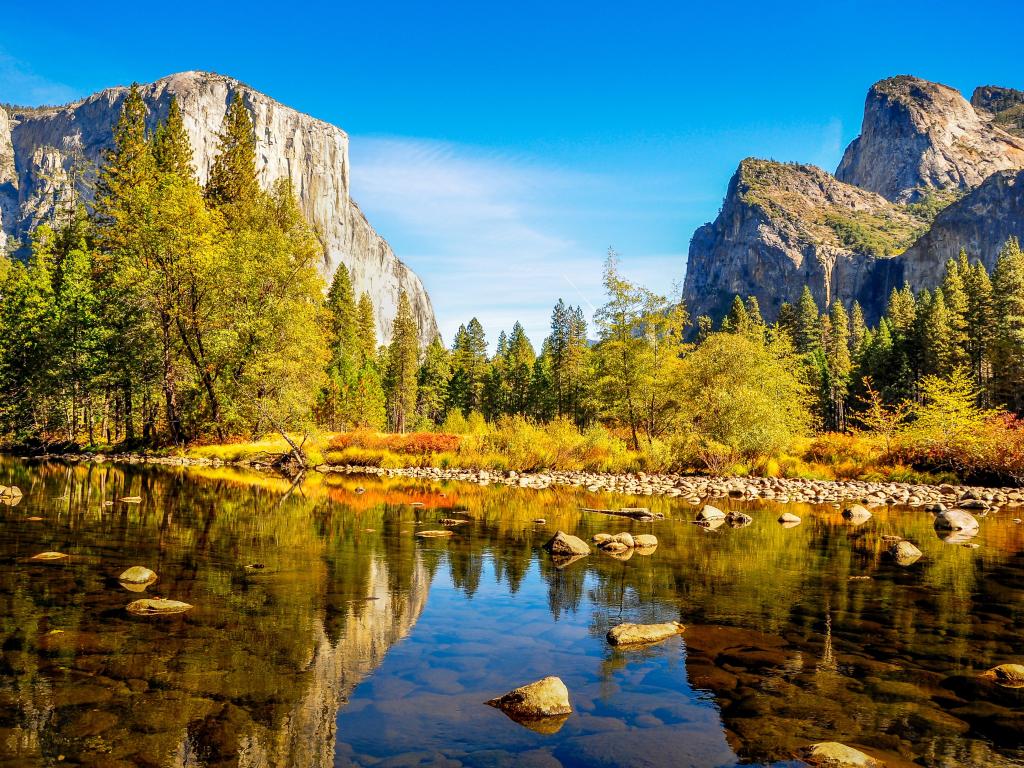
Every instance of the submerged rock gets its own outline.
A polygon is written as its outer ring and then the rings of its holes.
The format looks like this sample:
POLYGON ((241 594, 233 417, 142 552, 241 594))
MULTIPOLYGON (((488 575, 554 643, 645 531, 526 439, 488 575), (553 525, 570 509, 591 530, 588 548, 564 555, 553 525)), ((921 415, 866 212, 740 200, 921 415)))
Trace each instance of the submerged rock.
POLYGON ((606 533, 596 533, 592 537, 591 541, 599 546, 605 543, 614 539, 613 535, 606 533))
POLYGON ((752 516, 742 512, 734 511, 730 511, 726 517, 726 521, 730 526, 735 528, 744 527, 751 524, 753 520, 752 516))
POLYGON ((617 539, 610 539, 600 543, 600 548, 604 551, 610 553, 619 553, 627 551, 631 548, 617 539))
POLYGON ((683 632, 685 628, 681 623, 673 622, 649 624, 621 623, 607 632, 607 639, 610 644, 616 646, 641 645, 659 642, 683 632))
POLYGON ((902 540, 893 544, 890 548, 888 552, 898 565, 903 566, 908 566, 914 563, 922 557, 923 553, 912 543, 906 540, 902 540))
POLYGON ((885 764, 856 749, 837 742, 823 742, 813 744, 801 750, 801 757, 812 766, 823 768, 884 768, 885 764))
POLYGON ((454 534, 451 530, 425 530, 416 533, 416 537, 429 538, 438 538, 449 537, 454 534))
POLYGON ((136 504, 141 503, 142 499, 140 496, 127 496, 119 499, 121 502, 126 503, 136 504))
POLYGON ((154 598, 150 599, 141 599, 133 602, 126 606, 126 610, 130 613, 141 616, 160 615, 171 615, 183 613, 193 608, 191 604, 179 601, 159 598, 154 598))
POLYGON ((452 527, 469 523, 469 521, 464 519, 448 518, 443 518, 439 521, 440 524, 445 526, 452 527))
POLYGON ((551 561, 554 568, 558 570, 562 570, 576 562, 583 559, 588 556, 583 554, 575 555, 571 555, 551 554, 551 561))
POLYGON ((68 558, 70 556, 61 552, 51 551, 47 551, 45 552, 39 553, 29 558, 30 560, 38 562, 49 562, 61 560, 68 558))
POLYGON ((981 674, 980 677, 991 680, 1004 687, 1011 688, 1024 688, 1024 665, 1016 664, 1003 664, 992 668, 981 674))
POLYGON ((577 537, 559 530, 544 547, 552 554, 567 556, 580 555, 588 555, 590 552, 590 548, 584 541, 577 537))
POLYGON ((515 689, 497 698, 487 701, 486 704, 500 709, 514 719, 527 718, 543 718, 570 714, 572 710, 566 686, 558 677, 551 676, 515 689))

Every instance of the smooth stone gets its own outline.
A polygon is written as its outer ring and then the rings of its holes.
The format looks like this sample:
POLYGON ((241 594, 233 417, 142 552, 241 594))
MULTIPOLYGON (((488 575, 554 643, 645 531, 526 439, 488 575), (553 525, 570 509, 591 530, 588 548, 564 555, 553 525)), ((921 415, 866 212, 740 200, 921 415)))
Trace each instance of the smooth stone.
POLYGON ((584 541, 577 537, 559 530, 544 547, 552 554, 567 556, 580 555, 588 555, 590 552, 590 548, 584 541))
POLYGON ((146 585, 151 584, 157 580, 158 576, 154 571, 142 566, 132 566, 121 573, 118 578, 119 582, 135 585, 146 585))
POLYGON ((859 504, 855 504, 843 511, 842 515, 847 521, 856 524, 860 524, 865 522, 872 517, 872 513, 865 507, 859 504))
POLYGON ((889 553, 898 565, 905 567, 911 565, 921 558, 923 554, 914 544, 906 540, 902 540, 893 544, 890 548, 889 553))
POLYGON ((778 517, 778 522, 783 524, 796 525, 801 523, 802 521, 800 517, 790 512, 784 512, 778 517))
POLYGON ((731 511, 726 517, 727 523, 732 527, 737 528, 749 525, 753 522, 753 517, 745 513, 735 511, 731 511))
POLYGON ((609 541, 613 540, 615 538, 611 534, 605 533, 598 533, 592 536, 592 542, 600 546, 602 544, 609 541))
POLYGON ((50 562, 65 559, 69 557, 69 555, 54 551, 48 551, 39 553, 28 559, 39 562, 50 562))
POLYGON ((615 535, 615 540, 623 544, 628 548, 632 548, 636 546, 634 538, 629 532, 621 532, 615 535))
POLYGON ((469 523, 469 521, 464 519, 447 518, 443 518, 439 521, 441 525, 452 527, 469 523))
POLYGON ((500 697, 487 701, 486 704, 500 709, 511 717, 518 718, 531 718, 548 717, 571 714, 572 709, 568 696, 568 689, 559 677, 550 676, 537 681, 512 690, 500 697))
POLYGON ((725 513, 716 507, 709 505, 705 505, 697 515, 697 520, 700 521, 725 520, 725 513))
POLYGON ((603 542, 599 547, 604 551, 610 553, 620 553, 632 549, 617 539, 612 539, 603 542))
POLYGON ((936 517, 934 524, 935 528, 942 530, 963 531, 977 530, 979 527, 979 522, 972 514, 961 509, 950 509, 939 513, 936 517))
POLYGON ((129 503, 136 504, 141 503, 142 499, 140 496, 127 496, 119 499, 122 503, 129 503))
POLYGON ((999 685, 1009 688, 1020 688, 1024 687, 1024 665, 1016 664, 1003 664, 992 668, 981 674, 980 677, 992 680, 999 685))
POLYGON ((683 632, 686 628, 681 624, 675 621, 657 624, 647 624, 623 623, 609 630, 607 637, 609 644, 616 646, 648 644, 659 642, 683 632))
POLYGON ((653 534, 638 534, 633 537, 636 548, 650 548, 658 546, 658 539, 653 534))
POLYGON ((812 766, 824 768, 884 768, 885 764, 856 749, 837 742, 823 742, 813 744, 801 750, 801 757, 812 766))
POLYGON ((130 613, 143 616, 158 615, 171 615, 183 613, 191 609, 192 605, 180 601, 157 598, 151 599, 141 599, 133 602, 126 606, 126 610, 130 613))
POLYGON ((441 538, 453 536, 453 532, 449 530, 426 530, 415 533, 417 537, 428 538, 441 538))

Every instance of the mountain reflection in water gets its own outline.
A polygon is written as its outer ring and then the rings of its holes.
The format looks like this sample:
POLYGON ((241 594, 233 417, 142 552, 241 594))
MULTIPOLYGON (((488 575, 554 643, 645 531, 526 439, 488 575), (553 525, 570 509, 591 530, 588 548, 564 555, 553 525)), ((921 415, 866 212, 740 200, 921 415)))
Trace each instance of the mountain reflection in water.
POLYGON ((170 469, 131 465, 29 464, 4 458, 0 482, 18 484, 26 494, 20 505, 0 509, 0 766, 68 765, 119 766, 537 765, 548 766, 799 764, 794 754, 809 741, 834 740, 856 745, 894 765, 1024 765, 1024 694, 977 681, 976 672, 1000 663, 1017 662, 1024 601, 1024 532, 1007 510, 983 520, 975 548, 941 540, 923 510, 880 510, 863 526, 845 524, 837 509, 789 505, 804 523, 788 530, 775 522, 780 506, 733 503, 755 516, 752 526, 709 531, 690 524, 694 509, 677 499, 603 497, 569 489, 537 490, 313 475, 293 489, 286 480, 228 470, 170 469), (565 722, 530 730, 482 702, 550 673, 565 680, 575 711, 565 722), (599 531, 653 532, 661 542, 654 554, 619 560, 598 552, 560 569, 540 547, 559 528, 587 538, 599 531), (130 565, 146 565, 160 576, 146 593, 192 603, 193 610, 176 617, 132 617, 123 607, 138 596, 121 588, 115 577, 130 565), (682 621, 688 628, 682 636, 641 650, 610 650, 603 638, 609 627, 621 621, 682 621), (652 506, 670 519, 646 524, 581 511, 580 507, 636 506, 652 506), (923 549, 923 559, 905 570, 886 557, 885 535, 903 535, 923 549), (417 538, 447 516, 467 519, 448 540, 417 538), (24 559, 50 549, 72 556, 50 564, 29 564, 24 559))

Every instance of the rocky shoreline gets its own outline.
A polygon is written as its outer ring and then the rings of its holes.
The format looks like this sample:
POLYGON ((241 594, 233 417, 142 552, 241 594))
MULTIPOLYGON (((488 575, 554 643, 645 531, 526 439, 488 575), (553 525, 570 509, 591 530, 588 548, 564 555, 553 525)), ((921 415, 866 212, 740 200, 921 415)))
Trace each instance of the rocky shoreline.
MULTIPOLYGON (((733 498, 739 500, 762 500, 784 503, 837 504, 855 502, 868 505, 947 506, 956 505, 964 509, 983 510, 1024 505, 1024 489, 1007 487, 995 488, 951 484, 933 485, 852 480, 837 481, 755 477, 714 477, 671 474, 614 474, 577 471, 526 472, 426 467, 387 468, 320 464, 313 470, 326 474, 365 475, 443 481, 458 481, 484 485, 501 485, 528 488, 574 487, 597 493, 615 493, 624 495, 678 497, 695 505, 707 498, 733 498)), ((251 459, 228 461, 199 457, 166 457, 132 454, 44 454, 31 458, 71 462, 149 464, 172 466, 234 466, 260 470, 271 468, 270 462, 251 459)))

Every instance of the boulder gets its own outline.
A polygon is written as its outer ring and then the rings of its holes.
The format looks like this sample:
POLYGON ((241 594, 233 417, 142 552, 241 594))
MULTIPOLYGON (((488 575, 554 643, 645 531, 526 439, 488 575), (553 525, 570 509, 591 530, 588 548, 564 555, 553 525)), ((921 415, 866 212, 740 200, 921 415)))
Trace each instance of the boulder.
POLYGON ((658 539, 653 534, 639 534, 633 537, 634 541, 636 547, 644 549, 657 547, 658 543, 658 539))
POLYGON ((861 751, 837 742, 823 742, 810 745, 802 750, 800 756, 810 765, 822 768, 884 768, 884 763, 869 756, 861 751))
POLYGON ((801 523, 801 517, 789 512, 784 512, 778 517, 778 522, 784 525, 793 526, 797 525, 801 523))
POLYGON ((615 538, 612 535, 607 533, 599 533, 592 536, 592 542, 598 545, 600 545, 615 538))
POLYGON ((845 520, 854 524, 860 524, 865 522, 872 517, 872 513, 865 507, 859 504, 855 504, 845 509, 842 514, 845 520))
POLYGON ((156 581, 158 577, 154 571, 142 566, 132 566, 121 573, 118 578, 118 581, 133 584, 150 584, 156 581))
POLYGON ((888 551, 890 555, 899 566, 908 566, 914 563, 921 558, 923 553, 912 543, 906 540, 902 540, 893 544, 888 551))
POLYGON ((603 551, 610 553, 618 553, 632 549, 617 539, 611 539, 603 542, 600 546, 603 551))
POLYGON ((577 555, 588 555, 590 552, 590 548, 584 541, 577 537, 559 530, 545 546, 545 547, 551 554, 556 555, 570 556, 577 555))
POLYGON ((183 613, 194 607, 190 604, 179 601, 159 598, 143 599, 134 601, 125 608, 130 613, 141 616, 164 615, 171 615, 183 613))
POLYGON ((701 521, 724 520, 726 516, 721 510, 711 505, 705 505, 697 515, 697 520, 701 521))
POLYGON ((636 546, 634 538, 630 533, 626 532, 621 532, 615 536, 615 540, 623 544, 627 547, 632 548, 636 546))
POLYGON ((621 623, 607 632, 607 639, 610 644, 616 646, 640 645, 659 642, 683 632, 685 628, 681 623, 673 622, 649 624, 621 623))
POLYGON ((540 680, 512 690, 500 697, 487 701, 486 704, 500 709, 514 719, 524 718, 543 718, 570 714, 572 710, 566 686, 559 677, 549 676, 540 680))
POLYGON ((972 514, 962 509, 948 509, 937 514, 934 524, 935 528, 941 530, 966 531, 977 530, 979 527, 979 522, 972 514))
POLYGON ((454 534, 451 530, 425 530, 416 533, 416 537, 429 538, 438 538, 449 537, 454 534))
POLYGON ((1016 664, 1003 664, 987 670, 979 676, 993 681, 999 685, 1009 688, 1024 688, 1024 665, 1016 664))
POLYGON ((119 499, 121 502, 126 503, 136 504, 141 503, 142 499, 140 496, 127 496, 119 499))

